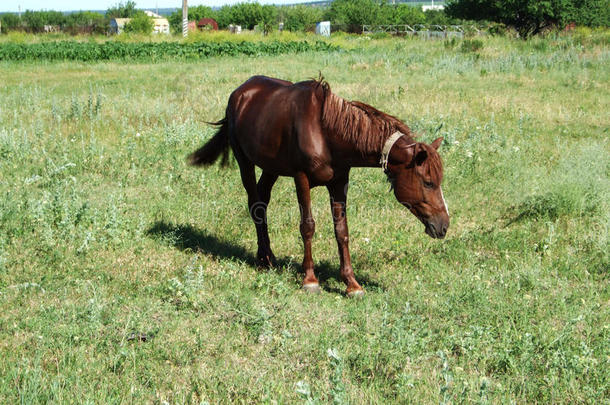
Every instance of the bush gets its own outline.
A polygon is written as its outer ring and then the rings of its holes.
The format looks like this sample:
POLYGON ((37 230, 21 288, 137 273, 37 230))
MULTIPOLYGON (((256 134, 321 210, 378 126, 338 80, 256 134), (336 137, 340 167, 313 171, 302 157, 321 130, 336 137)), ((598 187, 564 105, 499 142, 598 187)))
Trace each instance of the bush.
POLYGON ((143 12, 139 12, 136 16, 131 19, 124 27, 124 33, 134 33, 151 34, 154 28, 154 22, 152 18, 147 15, 143 12))
POLYGON ((501 23, 496 23, 494 22, 489 24, 487 28, 487 32, 491 35, 498 36, 502 36, 506 35, 507 31, 507 27, 505 24, 501 23))
POLYGON ((444 40, 443 44, 445 49, 449 50, 453 50, 459 42, 454 36, 453 38, 444 40))
POLYGON ((461 48, 460 46, 460 51, 465 53, 476 52, 477 52, 483 48, 483 41, 476 39, 468 40, 470 39, 465 39, 462 43, 461 48))
POLYGON ((92 42, 58 41, 41 43, 16 43, 12 42, 0 43, 0 61, 13 60, 27 60, 31 61, 50 60, 68 60, 91 61, 124 59, 137 60, 198 59, 214 56, 261 55, 273 55, 313 51, 331 51, 339 48, 324 42, 291 41, 287 42, 274 41, 264 42, 191 42, 187 43, 175 42, 147 42, 143 43, 111 41, 100 43, 92 42))

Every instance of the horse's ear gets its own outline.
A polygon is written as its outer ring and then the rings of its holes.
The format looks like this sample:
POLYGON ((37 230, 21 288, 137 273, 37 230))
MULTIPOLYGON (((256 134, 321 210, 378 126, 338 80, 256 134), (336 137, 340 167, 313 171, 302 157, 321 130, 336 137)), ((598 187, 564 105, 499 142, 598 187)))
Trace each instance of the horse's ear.
POLYGON ((438 150, 442 143, 443 139, 443 137, 439 137, 430 144, 435 150, 438 150))
POLYGON ((427 159, 428 155, 427 151, 423 148, 422 148, 418 150, 417 149, 413 160, 416 166, 418 166, 422 165, 425 160, 427 159))

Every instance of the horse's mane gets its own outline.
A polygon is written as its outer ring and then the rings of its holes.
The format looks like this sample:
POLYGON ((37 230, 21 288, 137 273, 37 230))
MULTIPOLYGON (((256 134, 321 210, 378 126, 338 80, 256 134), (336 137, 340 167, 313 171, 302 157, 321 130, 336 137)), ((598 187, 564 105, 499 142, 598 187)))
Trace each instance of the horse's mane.
POLYGON ((399 131, 404 134, 411 140, 414 140, 410 129, 398 119, 367 104, 356 101, 348 101, 332 93, 329 84, 321 77, 311 82, 323 91, 322 125, 324 129, 355 145, 358 150, 363 153, 370 153, 381 152, 385 142, 394 132, 399 131))

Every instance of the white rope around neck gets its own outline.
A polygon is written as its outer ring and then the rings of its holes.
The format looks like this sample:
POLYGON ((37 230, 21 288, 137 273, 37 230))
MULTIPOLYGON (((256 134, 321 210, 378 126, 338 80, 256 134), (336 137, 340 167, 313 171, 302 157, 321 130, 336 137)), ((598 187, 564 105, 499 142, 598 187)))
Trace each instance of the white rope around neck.
MULTIPOLYGON (((381 166, 383 170, 387 173, 387 167, 390 151, 393 146, 404 134, 398 131, 396 131, 387 139, 383 146, 380 161, 381 166)), ((406 146, 409 147, 414 146, 416 142, 406 146)))

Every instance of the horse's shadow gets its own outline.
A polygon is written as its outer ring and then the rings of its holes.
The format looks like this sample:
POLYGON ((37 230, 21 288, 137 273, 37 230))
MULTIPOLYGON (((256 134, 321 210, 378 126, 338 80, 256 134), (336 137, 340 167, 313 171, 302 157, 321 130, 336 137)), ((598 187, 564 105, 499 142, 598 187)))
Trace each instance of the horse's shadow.
MULTIPOLYGON (((159 221, 147 230, 147 234, 152 237, 163 240, 181 251, 189 250, 195 252, 208 254, 220 259, 238 260, 253 267, 257 267, 256 256, 243 247, 208 233, 204 230, 197 229, 188 224, 177 225, 163 221, 159 221)), ((316 273, 323 289, 329 292, 343 293, 342 289, 329 285, 328 280, 336 280, 342 283, 339 267, 327 261, 322 261, 316 264, 316 273)), ((294 261, 287 257, 282 257, 277 259, 276 269, 286 269, 293 272, 302 272, 301 266, 294 266, 294 261)), ((368 289, 386 290, 382 286, 364 275, 360 275, 356 278, 368 289)))

